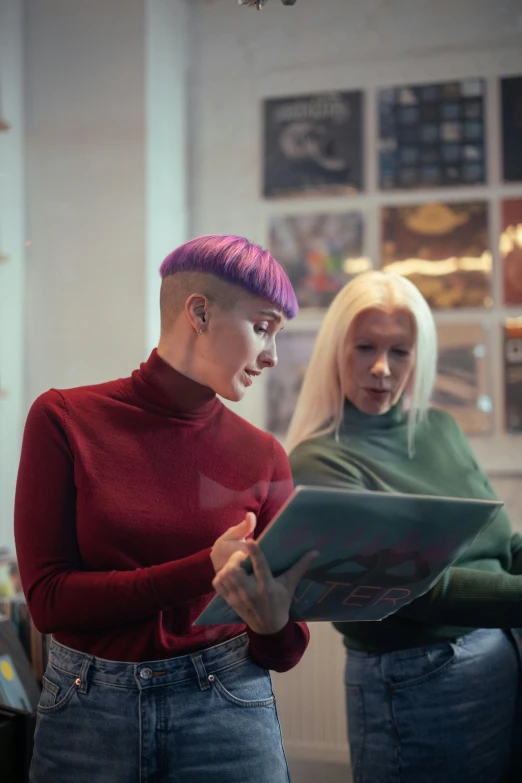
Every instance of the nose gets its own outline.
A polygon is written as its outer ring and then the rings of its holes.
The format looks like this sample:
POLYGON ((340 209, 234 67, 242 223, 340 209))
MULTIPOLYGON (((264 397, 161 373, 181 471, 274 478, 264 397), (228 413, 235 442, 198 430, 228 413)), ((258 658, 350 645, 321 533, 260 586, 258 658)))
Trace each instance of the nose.
POLYGON ((389 366, 388 357, 386 353, 381 353, 377 358, 371 370, 371 374, 375 377, 380 378, 388 377, 390 374, 390 370, 389 366))
POLYGON ((276 347, 275 342, 273 342, 270 347, 264 350, 260 356, 260 362, 264 368, 273 368, 278 364, 278 359, 276 347))

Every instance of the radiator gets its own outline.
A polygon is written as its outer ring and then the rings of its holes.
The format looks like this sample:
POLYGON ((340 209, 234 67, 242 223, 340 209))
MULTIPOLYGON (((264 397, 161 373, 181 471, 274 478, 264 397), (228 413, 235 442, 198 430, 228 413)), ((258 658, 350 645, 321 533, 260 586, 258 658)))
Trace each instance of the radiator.
POLYGON ((278 712, 282 727, 285 749, 289 758, 307 759, 335 763, 347 763, 349 758, 347 741, 344 693, 344 673, 345 651, 340 634, 328 623, 309 623, 311 638, 309 647, 299 665, 289 672, 282 674, 273 674, 274 690, 276 695, 278 712))

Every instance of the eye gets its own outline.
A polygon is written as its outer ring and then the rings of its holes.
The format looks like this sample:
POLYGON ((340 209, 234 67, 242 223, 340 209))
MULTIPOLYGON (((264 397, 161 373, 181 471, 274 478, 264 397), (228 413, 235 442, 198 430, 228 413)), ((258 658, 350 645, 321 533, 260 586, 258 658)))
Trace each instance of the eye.
POLYGON ((410 355, 410 351, 408 349, 398 348, 397 348, 392 349, 392 350, 394 354, 402 358, 402 357, 406 357, 410 355))
POLYGON ((363 343, 356 346, 357 350, 361 352, 367 352, 373 350, 373 346, 369 344, 363 343))
POLYGON ((255 324, 257 325, 254 325, 254 331, 258 334, 266 334, 268 330, 265 326, 259 324, 255 324))

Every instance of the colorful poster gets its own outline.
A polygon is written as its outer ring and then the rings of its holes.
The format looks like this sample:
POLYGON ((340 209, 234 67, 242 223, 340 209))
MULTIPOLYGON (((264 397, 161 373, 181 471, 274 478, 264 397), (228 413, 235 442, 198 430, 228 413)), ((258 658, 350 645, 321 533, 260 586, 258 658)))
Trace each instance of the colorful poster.
POLYGON ((270 222, 270 232, 269 247, 272 254, 285 268, 294 287, 301 308, 327 308, 338 291, 355 275, 370 268, 371 264, 370 260, 362 257, 363 231, 361 214, 356 212, 340 212, 325 214, 309 214, 273 217, 270 222))
POLYGON ((507 199, 502 202, 502 230, 499 249, 502 261, 504 305, 522 305, 522 199, 507 199))
POLYGON ((436 407, 444 409, 453 415, 464 432, 471 434, 486 433, 491 431, 493 423, 492 418, 492 401, 489 393, 487 365, 487 344, 485 330, 480 323, 452 323, 438 323, 437 328, 439 348, 438 355, 438 368, 432 403, 436 407))
POLYGON ((412 206, 383 207, 382 214, 381 268, 408 277, 418 287, 432 308, 492 307, 491 286, 492 257, 488 236, 488 206, 486 202, 465 203, 428 203, 412 206))
POLYGON ((363 95, 361 91, 347 92, 329 92, 264 100, 264 196, 269 197, 327 194, 343 194, 359 192, 363 189, 362 113, 363 95))
POLYGON ((522 317, 507 319, 504 325, 504 371, 506 431, 518 433, 522 431, 522 317))
POLYGON ((486 183, 485 106, 485 81, 481 79, 467 79, 460 81, 404 86, 382 89, 379 93, 379 164, 380 184, 381 190, 422 188, 486 183))
POLYGON ((317 335, 317 328, 306 330, 302 329, 298 331, 288 329, 278 335, 277 341, 278 365, 269 372, 267 383, 267 429, 274 434, 281 436, 285 435, 294 411, 306 369, 310 360, 317 335))
POLYGON ((505 182, 522 181, 522 75, 501 79, 502 131, 502 148, 503 178, 505 182))

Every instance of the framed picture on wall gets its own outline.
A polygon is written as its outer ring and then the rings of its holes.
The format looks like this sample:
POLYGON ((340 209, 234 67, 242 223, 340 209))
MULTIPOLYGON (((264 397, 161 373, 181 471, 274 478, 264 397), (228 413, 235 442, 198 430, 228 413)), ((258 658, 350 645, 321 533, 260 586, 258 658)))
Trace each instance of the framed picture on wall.
POLYGON ((266 427, 268 431, 283 438, 286 433, 295 408, 306 370, 312 354, 319 326, 314 327, 286 330, 278 335, 278 365, 269 372, 267 383, 267 418, 266 427))
POLYGON ((490 433, 493 425, 492 414, 492 403, 488 383, 486 331, 480 322, 470 323, 453 323, 438 323, 437 329, 439 348, 437 374, 433 397, 433 407, 441 408, 452 414, 465 433, 472 434, 490 433))
POLYGON ((503 290, 504 305, 522 305, 522 199, 504 199, 501 205, 501 213, 502 227, 499 247, 502 264, 503 290))
POLYGON ((381 190, 425 188, 458 185, 482 184, 486 182, 485 107, 486 84, 484 79, 475 78, 457 81, 393 87, 380 90, 378 98, 379 128, 379 181, 381 190))
POLYGON ((492 260, 488 232, 488 203, 482 202, 443 203, 438 202, 406 206, 383 207, 381 218, 381 268, 407 277, 418 286, 432 308, 439 309, 492 306, 491 283, 492 260))
POLYGON ((370 268, 372 263, 362 255, 363 237, 363 218, 360 212, 333 212, 271 217, 269 227, 269 247, 272 254, 285 268, 294 287, 301 308, 326 308, 340 289, 355 275, 370 268))
POLYGON ((522 433, 522 317, 507 319, 504 324, 503 344, 504 352, 504 374, 506 431, 516 433, 522 433))
POLYGON ((502 135, 502 155, 503 177, 504 182, 522 181, 522 75, 502 78, 500 87, 501 95, 502 135))
POLYGON ((264 149, 263 192, 265 197, 288 197, 292 196, 346 194, 355 193, 363 190, 363 138, 362 119, 363 91, 346 92, 327 92, 291 97, 268 99, 264 101, 264 149))

